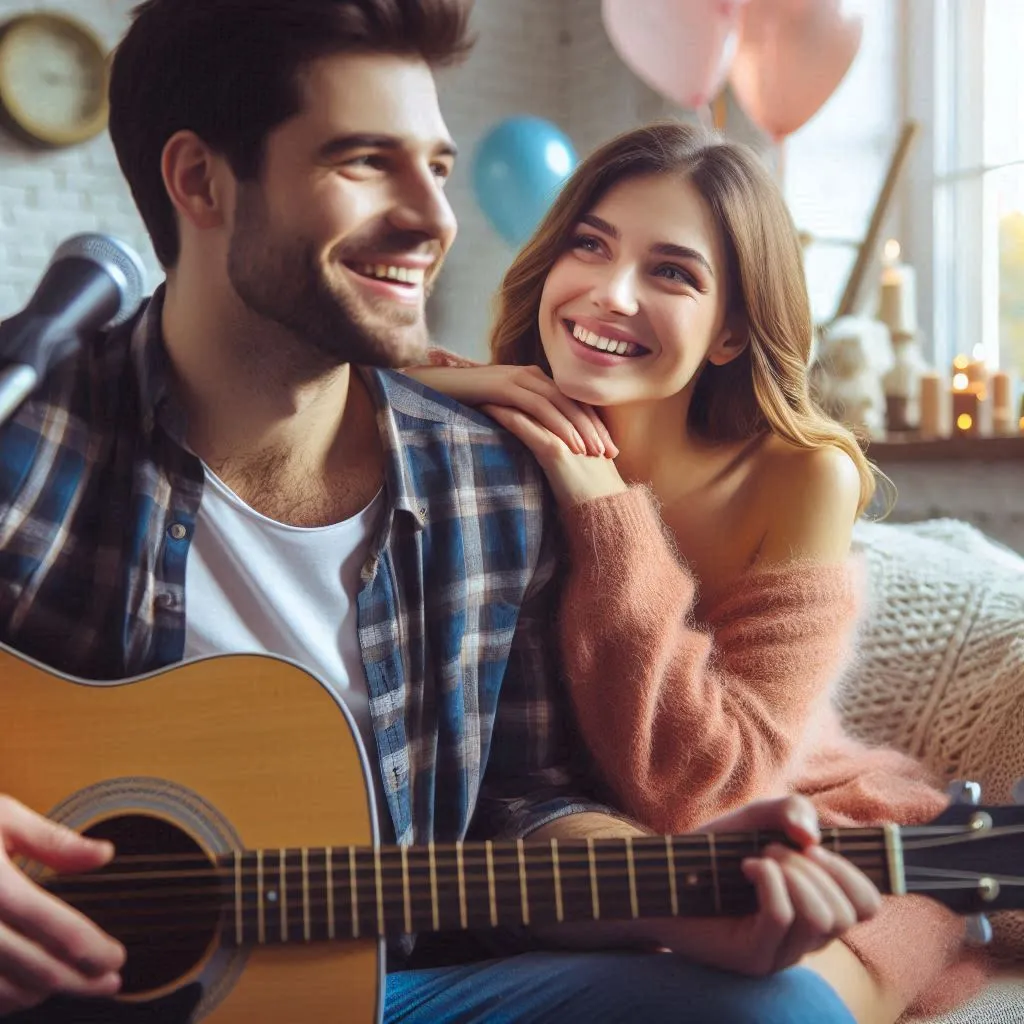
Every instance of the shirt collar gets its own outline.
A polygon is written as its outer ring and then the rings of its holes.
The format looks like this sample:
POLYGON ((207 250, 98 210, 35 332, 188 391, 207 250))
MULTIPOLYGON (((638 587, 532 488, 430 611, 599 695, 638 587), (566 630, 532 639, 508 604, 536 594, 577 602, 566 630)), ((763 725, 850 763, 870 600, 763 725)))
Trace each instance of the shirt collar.
POLYGON ((139 388, 142 423, 145 433, 150 434, 158 421, 179 443, 184 444, 185 423, 183 411, 173 399, 173 392, 170 386, 171 366, 164 342, 161 325, 165 294, 165 285, 161 284, 137 316, 132 329, 131 348, 139 388))
MULTIPOLYGON (((360 372, 377 410, 377 421, 385 457, 385 479, 392 509, 408 514, 415 529, 424 529, 429 522, 430 497, 421 474, 416 473, 412 464, 412 447, 422 447, 424 431, 435 435, 446 444, 451 444, 453 417, 474 414, 398 372, 362 367, 360 372)), ((185 418, 170 386, 172 370, 164 342, 161 323, 166 287, 162 284, 138 315, 132 329, 132 355, 138 380, 143 428, 148 434, 158 422, 184 448, 185 418)))

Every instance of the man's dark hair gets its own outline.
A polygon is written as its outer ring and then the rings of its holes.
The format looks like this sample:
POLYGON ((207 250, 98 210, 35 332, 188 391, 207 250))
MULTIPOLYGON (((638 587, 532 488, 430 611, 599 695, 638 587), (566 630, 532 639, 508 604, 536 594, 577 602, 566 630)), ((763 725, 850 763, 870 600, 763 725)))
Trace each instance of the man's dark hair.
POLYGON ((109 128, 116 154, 163 267, 173 267, 178 259, 180 243, 175 213, 161 178, 161 156, 166 143, 178 130, 189 129, 226 158, 238 180, 254 180, 260 173, 266 137, 274 128, 302 110, 301 73, 313 60, 340 53, 378 53, 420 57, 433 68, 455 63, 469 51, 469 0, 146 0, 134 10, 132 25, 116 50, 111 71, 109 128))

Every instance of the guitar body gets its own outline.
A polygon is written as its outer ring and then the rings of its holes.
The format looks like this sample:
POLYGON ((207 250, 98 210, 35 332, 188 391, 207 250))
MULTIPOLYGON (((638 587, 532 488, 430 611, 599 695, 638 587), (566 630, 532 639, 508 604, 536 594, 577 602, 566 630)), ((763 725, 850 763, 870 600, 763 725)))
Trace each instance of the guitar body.
MULTIPOLYGON (((117 684, 92 684, 57 676, 5 649, 0 649, 0 791, 80 831, 114 838, 120 855, 128 844, 136 855, 171 850, 214 856, 242 848, 372 845, 377 839, 364 758, 348 715, 319 680, 287 661, 259 655, 236 655, 207 659, 117 684)), ((61 1010, 50 1004, 22 1017, 48 1021, 204 1021, 216 1024, 351 1022, 372 1024, 382 1015, 383 947, 375 938, 336 943, 286 944, 268 948, 226 949, 219 933, 231 923, 215 917, 205 938, 189 937, 184 947, 172 932, 162 947, 159 927, 141 935, 138 949, 130 945, 124 996, 95 1006, 95 1019, 82 1008, 61 1010)))

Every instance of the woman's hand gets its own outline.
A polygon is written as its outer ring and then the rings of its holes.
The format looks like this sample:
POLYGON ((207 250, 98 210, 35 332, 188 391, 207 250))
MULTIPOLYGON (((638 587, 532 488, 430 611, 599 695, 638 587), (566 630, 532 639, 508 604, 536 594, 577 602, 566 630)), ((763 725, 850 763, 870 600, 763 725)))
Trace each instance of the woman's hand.
POLYGON ((625 491, 627 487, 620 475, 611 457, 580 455, 571 450, 562 438, 522 411, 504 406, 485 404, 480 409, 493 418, 528 447, 544 471, 560 505, 567 506, 625 491))
POLYGON ((592 407, 576 402, 562 394, 552 379, 536 366, 487 365, 475 367, 419 367, 406 370, 407 375, 469 406, 480 408, 486 405, 521 411, 564 443, 568 450, 578 455, 617 457, 618 451, 605 425, 592 407))

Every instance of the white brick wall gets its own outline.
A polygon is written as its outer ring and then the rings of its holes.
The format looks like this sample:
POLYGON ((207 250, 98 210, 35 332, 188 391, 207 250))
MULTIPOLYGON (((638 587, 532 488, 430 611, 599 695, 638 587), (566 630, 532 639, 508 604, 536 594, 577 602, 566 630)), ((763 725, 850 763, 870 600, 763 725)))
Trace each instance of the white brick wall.
MULTIPOLYGON (((139 251, 146 263, 152 284, 161 277, 147 236, 119 170, 109 138, 105 133, 83 146, 52 152, 39 152, 27 147, 4 132, 0 132, 0 319, 16 311, 25 303, 53 249, 65 238, 80 231, 99 231, 119 236, 139 251)), ((0 0, 0 20, 34 9, 62 10, 89 24, 111 47, 123 32, 134 0, 0 0)))

